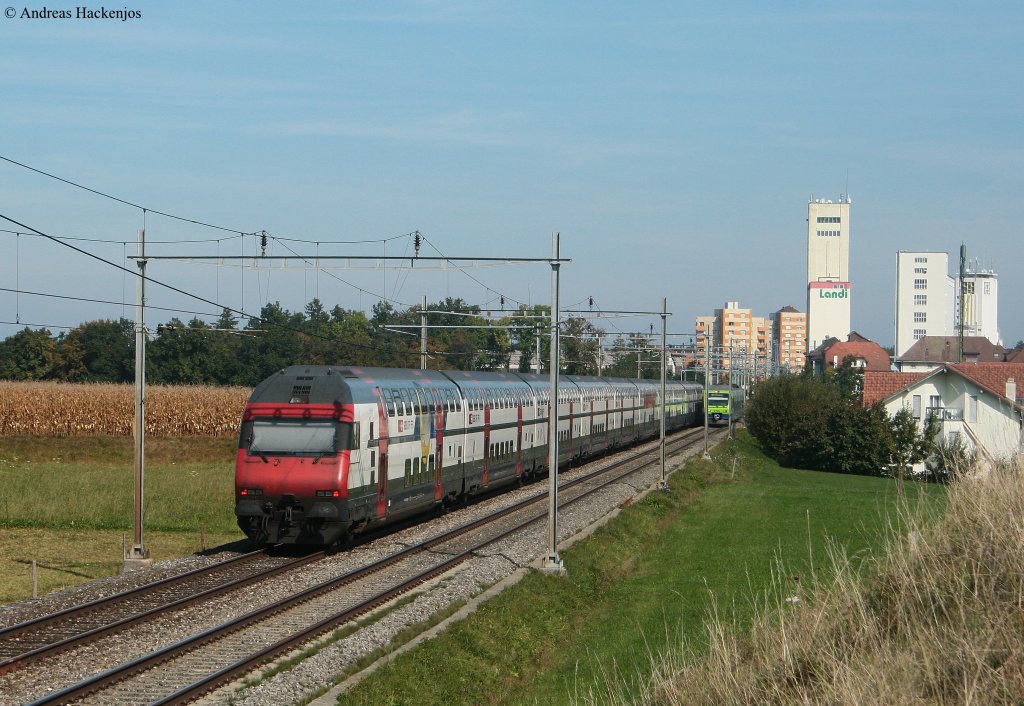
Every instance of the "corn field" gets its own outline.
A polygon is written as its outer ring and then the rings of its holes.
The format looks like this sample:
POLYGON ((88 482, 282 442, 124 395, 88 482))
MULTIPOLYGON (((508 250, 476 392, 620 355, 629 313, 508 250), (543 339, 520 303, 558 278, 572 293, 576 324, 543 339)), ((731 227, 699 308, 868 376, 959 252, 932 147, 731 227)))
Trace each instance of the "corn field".
MULTIPOLYGON (((135 423, 134 386, 117 384, 81 384, 34 382, 0 382, 0 435, 58 437, 89 435, 133 436, 135 423)), ((177 386, 146 386, 146 433, 166 437, 197 436, 230 436, 237 433, 245 403, 252 389, 239 387, 177 386)))

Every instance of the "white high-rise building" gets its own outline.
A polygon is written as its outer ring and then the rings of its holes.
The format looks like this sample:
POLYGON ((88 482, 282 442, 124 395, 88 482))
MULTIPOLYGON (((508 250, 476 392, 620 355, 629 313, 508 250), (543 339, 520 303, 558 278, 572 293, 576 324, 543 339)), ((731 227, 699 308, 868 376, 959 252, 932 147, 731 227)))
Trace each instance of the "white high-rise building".
MULTIPOLYGON (((1001 345, 1001 341, 998 326, 998 279, 994 270, 968 266, 963 277, 963 302, 964 336, 983 336, 994 344, 1001 345)), ((956 320, 959 325, 960 304, 959 289, 957 291, 956 320)))
POLYGON ((851 287, 849 273, 850 195, 843 195, 836 201, 811 198, 808 204, 807 231, 807 302, 807 350, 812 351, 830 336, 844 341, 851 329, 851 287))
POLYGON ((897 255, 895 357, 900 357, 918 340, 925 336, 948 336, 954 334, 953 325, 954 293, 955 281, 948 273, 948 253, 899 251, 897 255))

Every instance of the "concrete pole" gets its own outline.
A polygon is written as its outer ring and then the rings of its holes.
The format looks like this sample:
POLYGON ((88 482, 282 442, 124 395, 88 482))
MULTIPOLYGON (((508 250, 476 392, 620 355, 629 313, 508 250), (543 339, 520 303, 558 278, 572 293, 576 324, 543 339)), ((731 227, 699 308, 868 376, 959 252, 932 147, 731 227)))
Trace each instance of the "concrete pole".
POLYGON ((667 366, 667 346, 666 342, 667 334, 667 298, 663 298, 661 315, 662 329, 661 344, 662 348, 661 365, 661 409, 660 434, 661 487, 667 490, 666 471, 666 396, 667 386, 666 382, 667 366))
POLYGON ((145 411, 145 358, 146 338, 144 318, 145 296, 145 229, 140 229, 138 235, 138 254, 137 265, 139 272, 137 283, 137 297, 135 317, 135 417, 134 480, 134 544, 124 558, 123 571, 130 571, 150 565, 151 560, 143 541, 144 473, 145 411))
POLYGON ((420 370, 427 370, 427 296, 423 294, 421 310, 421 325, 420 348, 420 370))
POLYGON ((563 574, 566 570, 557 550, 558 534, 557 512, 559 443, 558 436, 558 404, 560 323, 559 302, 559 233, 554 233, 552 238, 551 325, 549 375, 550 407, 548 429, 549 508, 549 520, 547 553, 541 564, 542 571, 563 574))

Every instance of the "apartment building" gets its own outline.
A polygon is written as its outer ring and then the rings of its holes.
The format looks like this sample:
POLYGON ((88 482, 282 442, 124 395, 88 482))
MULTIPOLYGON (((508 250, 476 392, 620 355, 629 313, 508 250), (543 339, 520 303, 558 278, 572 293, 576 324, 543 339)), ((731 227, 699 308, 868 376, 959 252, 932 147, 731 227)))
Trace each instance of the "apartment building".
POLYGON ((774 357, 781 369, 787 369, 792 372, 798 372, 804 368, 807 348, 807 314, 799 311, 791 306, 785 306, 778 311, 770 315, 772 335, 772 349, 774 357))

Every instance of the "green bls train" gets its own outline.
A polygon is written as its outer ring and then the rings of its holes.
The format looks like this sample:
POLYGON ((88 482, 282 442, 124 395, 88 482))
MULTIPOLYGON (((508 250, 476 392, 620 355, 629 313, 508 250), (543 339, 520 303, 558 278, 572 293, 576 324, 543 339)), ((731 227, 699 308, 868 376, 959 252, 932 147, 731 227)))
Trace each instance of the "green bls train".
POLYGON ((731 421, 736 423, 742 416, 742 411, 745 398, 745 391, 740 387, 725 385, 707 387, 705 399, 705 408, 708 424, 712 426, 727 425, 731 421))

